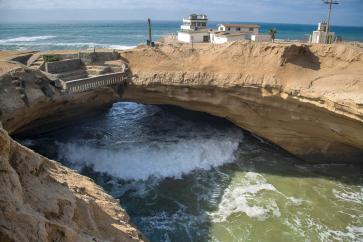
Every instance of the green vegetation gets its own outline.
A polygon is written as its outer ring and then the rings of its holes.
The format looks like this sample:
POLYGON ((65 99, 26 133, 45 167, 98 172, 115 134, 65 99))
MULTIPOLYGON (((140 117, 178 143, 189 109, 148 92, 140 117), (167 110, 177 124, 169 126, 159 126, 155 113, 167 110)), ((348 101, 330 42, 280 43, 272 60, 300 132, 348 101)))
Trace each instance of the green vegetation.
POLYGON ((44 62, 53 62, 61 60, 58 58, 60 57, 58 57, 54 55, 45 54, 47 55, 43 55, 43 58, 44 62))

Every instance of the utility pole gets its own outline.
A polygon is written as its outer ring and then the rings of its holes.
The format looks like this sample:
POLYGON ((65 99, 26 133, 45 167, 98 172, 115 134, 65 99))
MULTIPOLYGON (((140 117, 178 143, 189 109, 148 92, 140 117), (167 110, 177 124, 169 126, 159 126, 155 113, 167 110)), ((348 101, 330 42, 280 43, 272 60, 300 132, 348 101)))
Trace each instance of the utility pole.
POLYGON ((152 19, 148 18, 148 27, 149 41, 149 45, 151 48, 152 44, 152 31, 151 24, 151 20, 152 19))
POLYGON ((329 5, 329 11, 327 23, 327 28, 326 32, 329 33, 330 29, 331 11, 332 13, 332 5, 338 5, 339 3, 338 1, 334 0, 322 0, 324 3, 329 5))

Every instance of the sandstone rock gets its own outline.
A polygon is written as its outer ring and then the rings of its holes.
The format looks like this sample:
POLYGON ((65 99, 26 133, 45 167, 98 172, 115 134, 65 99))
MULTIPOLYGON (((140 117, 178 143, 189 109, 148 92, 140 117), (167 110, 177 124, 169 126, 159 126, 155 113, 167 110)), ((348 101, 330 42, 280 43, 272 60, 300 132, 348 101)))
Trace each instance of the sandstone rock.
POLYGON ((124 94, 125 99, 142 103, 157 104, 171 104, 193 110, 206 112, 229 119, 238 126, 262 137, 307 161, 316 162, 363 162, 363 49, 357 46, 343 45, 308 45, 248 43, 239 42, 222 45, 199 45, 192 52, 189 45, 163 45, 156 49, 142 47, 122 53, 122 57, 127 60, 133 78, 124 94))
POLYGON ((4 242, 9 241, 120 241, 143 241, 142 235, 130 224, 128 216, 124 210, 120 208, 118 201, 108 195, 90 179, 80 175, 56 162, 41 156, 13 141, 4 130, 0 128, 0 241, 4 242))
POLYGON ((0 120, 7 131, 12 134, 20 133, 25 134, 37 134, 72 123, 76 118, 94 114, 98 110, 108 107, 119 98, 118 94, 110 88, 104 88, 85 93, 70 96, 61 94, 59 89, 55 87, 56 83, 40 71, 27 68, 18 68, 0 76, 0 120))

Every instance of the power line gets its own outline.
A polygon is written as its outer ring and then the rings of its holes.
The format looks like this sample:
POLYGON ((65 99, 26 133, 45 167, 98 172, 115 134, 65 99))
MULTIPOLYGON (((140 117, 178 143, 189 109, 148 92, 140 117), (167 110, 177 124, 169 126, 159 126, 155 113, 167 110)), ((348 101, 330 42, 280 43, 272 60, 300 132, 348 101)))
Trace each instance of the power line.
POLYGON ((329 11, 327 25, 327 33, 329 33, 330 29, 330 22, 332 9, 332 5, 338 5, 339 3, 338 1, 334 0, 322 0, 323 2, 324 3, 329 5, 329 11))

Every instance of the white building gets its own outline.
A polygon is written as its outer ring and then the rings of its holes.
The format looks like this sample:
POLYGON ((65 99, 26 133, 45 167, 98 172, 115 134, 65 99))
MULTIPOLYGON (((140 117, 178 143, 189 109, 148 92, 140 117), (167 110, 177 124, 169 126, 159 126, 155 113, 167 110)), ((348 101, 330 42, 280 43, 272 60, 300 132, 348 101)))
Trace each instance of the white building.
POLYGON ((327 44, 333 43, 336 39, 335 33, 333 32, 328 32, 328 24, 324 22, 322 22, 318 24, 318 28, 315 32, 314 30, 313 33, 310 37, 310 42, 320 44, 318 43, 327 44))
POLYGON ((196 14, 192 14, 184 19, 177 36, 177 40, 180 42, 189 43, 206 43, 221 44, 229 42, 239 41, 244 40, 249 40, 259 42, 266 42, 271 41, 271 37, 268 35, 262 35, 259 33, 260 29, 260 26, 256 24, 219 24, 217 30, 208 30, 208 19, 206 15, 202 14, 198 15, 196 14))
POLYGON ((258 35, 259 33, 260 26, 255 24, 222 24, 218 25, 218 31, 230 32, 231 33, 241 33, 249 35, 255 34, 253 35, 258 35))
POLYGON ((258 36, 259 32, 260 26, 255 24, 222 24, 218 25, 218 31, 212 32, 211 33, 211 43, 218 44, 219 44, 236 41, 245 40, 251 40, 253 35, 254 36, 258 36))
POLYGON ((208 20, 207 15, 201 14, 192 14, 186 18, 183 19, 183 24, 182 24, 179 32, 178 33, 178 41, 188 43, 196 43, 209 42, 210 40, 210 36, 208 28, 208 20))

